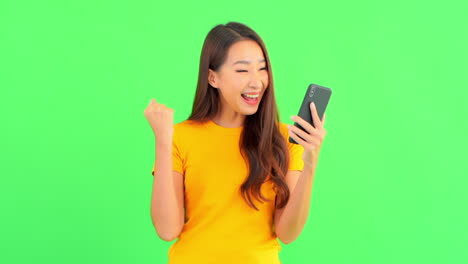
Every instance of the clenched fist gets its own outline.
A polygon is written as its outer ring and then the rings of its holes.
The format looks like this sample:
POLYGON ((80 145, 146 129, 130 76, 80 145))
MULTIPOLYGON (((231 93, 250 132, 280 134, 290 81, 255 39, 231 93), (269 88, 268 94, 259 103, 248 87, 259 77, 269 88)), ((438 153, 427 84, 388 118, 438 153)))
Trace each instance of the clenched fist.
POLYGON ((158 104, 155 99, 151 99, 150 103, 144 111, 144 115, 148 121, 154 133, 157 140, 160 141, 164 141, 170 143, 172 142, 173 128, 173 116, 174 110, 165 106, 164 104, 158 104))

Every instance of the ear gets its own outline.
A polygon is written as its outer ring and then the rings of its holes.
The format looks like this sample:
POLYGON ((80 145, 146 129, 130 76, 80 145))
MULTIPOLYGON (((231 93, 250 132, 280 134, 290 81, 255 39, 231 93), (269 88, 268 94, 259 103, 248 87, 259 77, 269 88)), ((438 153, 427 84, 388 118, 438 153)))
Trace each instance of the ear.
POLYGON ((215 73, 212 69, 208 69, 208 82, 212 87, 217 88, 217 80, 216 71, 215 73))

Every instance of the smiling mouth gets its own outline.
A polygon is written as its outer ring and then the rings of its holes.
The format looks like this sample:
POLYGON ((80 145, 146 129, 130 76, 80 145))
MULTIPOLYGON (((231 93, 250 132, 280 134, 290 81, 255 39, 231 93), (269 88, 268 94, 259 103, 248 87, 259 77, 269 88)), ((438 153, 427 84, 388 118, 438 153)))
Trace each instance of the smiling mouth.
POLYGON ((251 105, 254 105, 258 103, 260 96, 259 94, 254 97, 250 96, 248 96, 245 94, 241 94, 242 97, 245 102, 251 105))
POLYGON ((259 97, 260 96, 259 92, 258 94, 241 94, 244 98, 249 99, 254 99, 259 97))

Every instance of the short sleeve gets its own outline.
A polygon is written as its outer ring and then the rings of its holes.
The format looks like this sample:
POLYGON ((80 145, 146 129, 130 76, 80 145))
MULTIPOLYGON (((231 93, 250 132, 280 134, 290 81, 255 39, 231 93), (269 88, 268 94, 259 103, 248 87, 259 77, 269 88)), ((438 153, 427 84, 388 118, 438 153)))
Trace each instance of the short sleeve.
POLYGON ((302 171, 303 169, 304 163, 302 159, 302 157, 304 149, 300 144, 296 144, 289 142, 289 134, 287 126, 287 124, 283 123, 280 122, 279 125, 280 131, 284 138, 288 148, 289 152, 290 161, 288 170, 297 170, 302 171))
POLYGON ((297 170, 302 171, 303 169, 304 164, 302 158, 303 153, 304 149, 300 144, 296 144, 289 142, 289 139, 287 140, 290 157, 289 171, 290 170, 297 170))
MULTIPOLYGON (((174 133, 173 139, 172 150, 172 170, 184 174, 184 163, 182 158, 181 151, 180 143, 178 139, 174 133)), ((156 171, 156 164, 154 164, 153 167, 151 175, 154 176, 154 172, 156 171)))

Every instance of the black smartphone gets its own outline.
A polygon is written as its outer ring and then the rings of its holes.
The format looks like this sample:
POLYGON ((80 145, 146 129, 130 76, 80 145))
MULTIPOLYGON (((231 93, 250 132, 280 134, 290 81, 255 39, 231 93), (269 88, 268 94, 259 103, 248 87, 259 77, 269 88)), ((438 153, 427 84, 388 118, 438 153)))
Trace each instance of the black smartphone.
MULTIPOLYGON (((319 116, 320 120, 322 120, 332 92, 330 88, 314 84, 310 84, 307 90, 304 98, 300 107, 298 115, 300 117, 315 127, 313 123, 313 120, 310 106, 311 102, 314 102, 319 116)), ((296 122, 293 125, 306 132, 306 130, 296 122)), ((290 135, 289 138, 289 142, 296 144, 298 144, 290 135)), ((297 135, 302 139, 304 138, 297 135)))

